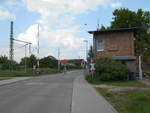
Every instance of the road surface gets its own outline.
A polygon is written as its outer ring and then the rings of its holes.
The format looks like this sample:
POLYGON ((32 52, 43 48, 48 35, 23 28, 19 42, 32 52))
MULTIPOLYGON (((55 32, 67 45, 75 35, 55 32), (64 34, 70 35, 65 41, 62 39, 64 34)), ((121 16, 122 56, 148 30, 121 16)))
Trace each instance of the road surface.
POLYGON ((3 86, 0 87, 0 113, 71 113, 72 94, 73 88, 73 82, 74 80, 77 76, 82 74, 82 72, 80 71, 78 72, 70 72, 65 75, 61 74, 45 76, 42 76, 37 78, 29 79, 31 80, 22 81, 15 83, 3 86))

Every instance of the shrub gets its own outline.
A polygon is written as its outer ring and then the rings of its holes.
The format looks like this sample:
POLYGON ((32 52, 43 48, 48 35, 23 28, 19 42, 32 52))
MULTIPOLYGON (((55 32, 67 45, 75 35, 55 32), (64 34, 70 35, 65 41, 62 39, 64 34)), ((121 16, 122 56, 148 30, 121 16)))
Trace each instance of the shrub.
POLYGON ((59 73, 61 71, 56 70, 58 69, 46 68, 40 68, 39 71, 40 74, 50 74, 59 73))
POLYGON ((99 84, 103 81, 100 80, 100 77, 95 74, 93 75, 86 75, 85 78, 89 83, 94 84, 99 84))
POLYGON ((121 63, 121 62, 108 58, 98 58, 100 59, 96 59, 96 66, 95 64, 96 70, 96 75, 100 77, 101 80, 106 81, 121 80, 125 79, 129 73, 129 72, 126 65, 121 63))

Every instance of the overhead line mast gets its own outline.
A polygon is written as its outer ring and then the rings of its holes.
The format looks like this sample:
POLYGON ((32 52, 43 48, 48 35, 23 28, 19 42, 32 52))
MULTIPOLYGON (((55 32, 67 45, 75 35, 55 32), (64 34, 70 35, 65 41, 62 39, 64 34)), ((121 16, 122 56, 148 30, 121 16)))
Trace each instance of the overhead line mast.
POLYGON ((40 66, 39 61, 39 25, 38 23, 38 27, 37 38, 37 58, 38 56, 37 65, 37 69, 39 73, 39 66, 40 68, 39 64, 40 66))
POLYGON ((13 21, 11 21, 10 30, 10 47, 9 58, 11 62, 10 65, 10 70, 13 70, 12 61, 13 63, 14 54, 13 41, 13 21))

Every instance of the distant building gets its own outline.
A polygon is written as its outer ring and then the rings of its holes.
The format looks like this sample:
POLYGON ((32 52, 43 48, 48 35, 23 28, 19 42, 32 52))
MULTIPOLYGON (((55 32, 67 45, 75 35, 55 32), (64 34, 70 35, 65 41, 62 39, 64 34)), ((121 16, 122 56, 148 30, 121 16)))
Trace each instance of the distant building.
POLYGON ((138 29, 134 28, 122 28, 120 29, 107 30, 101 31, 89 31, 90 34, 93 34, 93 45, 94 57, 108 57, 112 58, 116 60, 119 60, 126 64, 131 72, 136 72, 137 70, 136 60, 134 44, 136 30, 138 29))
POLYGON ((82 66, 82 64, 84 60, 82 59, 62 59, 64 60, 60 60, 61 65, 65 65, 76 66, 82 66))

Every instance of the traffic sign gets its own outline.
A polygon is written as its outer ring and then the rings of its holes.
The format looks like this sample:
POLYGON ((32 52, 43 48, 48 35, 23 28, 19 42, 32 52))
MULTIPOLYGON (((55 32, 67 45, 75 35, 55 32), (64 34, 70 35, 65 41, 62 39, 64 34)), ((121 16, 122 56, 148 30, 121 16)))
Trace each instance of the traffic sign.
POLYGON ((91 60, 90 67, 90 72, 95 72, 95 61, 93 60, 91 60))

